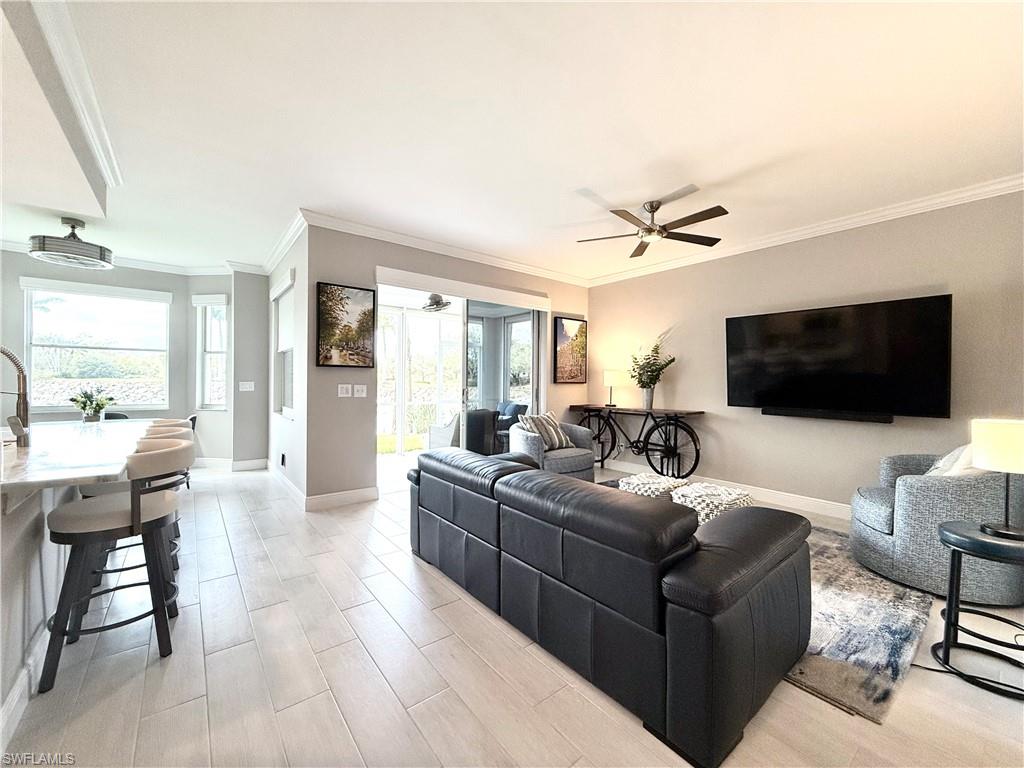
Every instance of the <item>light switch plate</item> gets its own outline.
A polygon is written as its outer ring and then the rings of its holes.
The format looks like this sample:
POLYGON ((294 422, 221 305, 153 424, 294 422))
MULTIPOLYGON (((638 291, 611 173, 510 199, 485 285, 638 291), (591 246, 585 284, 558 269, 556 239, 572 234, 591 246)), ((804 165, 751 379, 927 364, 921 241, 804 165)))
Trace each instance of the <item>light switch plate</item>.
POLYGON ((354 385, 353 390, 353 396, 357 398, 363 398, 367 397, 367 385, 354 385))
POLYGON ((252 381, 239 381, 238 385, 240 392, 251 392, 255 391, 255 383, 252 381))
POLYGON ((352 397, 352 384, 338 384, 337 389, 337 396, 340 398, 347 398, 352 397))

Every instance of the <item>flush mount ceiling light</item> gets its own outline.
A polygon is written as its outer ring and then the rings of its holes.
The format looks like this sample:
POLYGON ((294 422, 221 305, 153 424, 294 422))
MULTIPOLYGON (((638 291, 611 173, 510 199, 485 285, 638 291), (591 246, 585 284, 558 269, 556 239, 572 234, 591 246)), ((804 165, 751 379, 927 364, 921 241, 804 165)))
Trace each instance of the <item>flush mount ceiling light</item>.
POLYGON ((447 308, 451 305, 451 301, 446 301, 441 294, 433 293, 429 295, 427 303, 421 308, 425 311, 430 312, 436 312, 441 311, 447 308))
POLYGON ((107 270, 113 268, 111 250, 101 245, 86 242, 80 239, 76 233, 76 229, 85 228, 85 223, 78 219, 63 216, 60 222, 71 229, 70 233, 63 237, 44 235, 31 236, 29 254, 35 259, 56 265, 95 270, 107 270))

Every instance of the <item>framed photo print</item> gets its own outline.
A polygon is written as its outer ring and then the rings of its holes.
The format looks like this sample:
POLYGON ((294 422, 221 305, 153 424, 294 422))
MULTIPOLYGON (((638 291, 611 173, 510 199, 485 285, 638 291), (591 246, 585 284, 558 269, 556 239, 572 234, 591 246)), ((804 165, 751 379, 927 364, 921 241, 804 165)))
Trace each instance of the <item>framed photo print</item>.
POLYGON ((375 319, 376 301, 375 290, 322 282, 317 282, 317 334, 316 365, 322 367, 346 367, 373 368, 375 363, 375 319))
POLYGON ((554 383, 587 383, 587 320, 554 316, 554 358, 553 365, 554 383))

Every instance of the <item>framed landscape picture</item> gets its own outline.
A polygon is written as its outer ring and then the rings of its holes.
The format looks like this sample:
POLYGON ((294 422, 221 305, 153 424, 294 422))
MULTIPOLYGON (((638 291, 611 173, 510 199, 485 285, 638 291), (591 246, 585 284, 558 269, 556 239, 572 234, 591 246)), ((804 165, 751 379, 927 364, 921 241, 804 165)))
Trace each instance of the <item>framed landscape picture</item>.
POLYGON ((322 282, 317 282, 317 336, 316 365, 323 367, 348 367, 373 368, 375 361, 375 290, 322 282))
POLYGON ((554 383, 587 383, 587 321, 554 315, 554 383))

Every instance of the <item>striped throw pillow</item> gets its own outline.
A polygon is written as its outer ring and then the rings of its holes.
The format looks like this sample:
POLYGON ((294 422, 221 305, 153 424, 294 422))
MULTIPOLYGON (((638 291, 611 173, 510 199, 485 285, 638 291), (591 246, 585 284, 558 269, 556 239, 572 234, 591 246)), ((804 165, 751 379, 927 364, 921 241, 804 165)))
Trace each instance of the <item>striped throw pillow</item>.
POLYGON ((544 442, 545 450, 551 450, 574 447, 572 442, 561 427, 553 412, 550 411, 542 415, 519 415, 519 424, 528 431, 540 435, 544 442))

